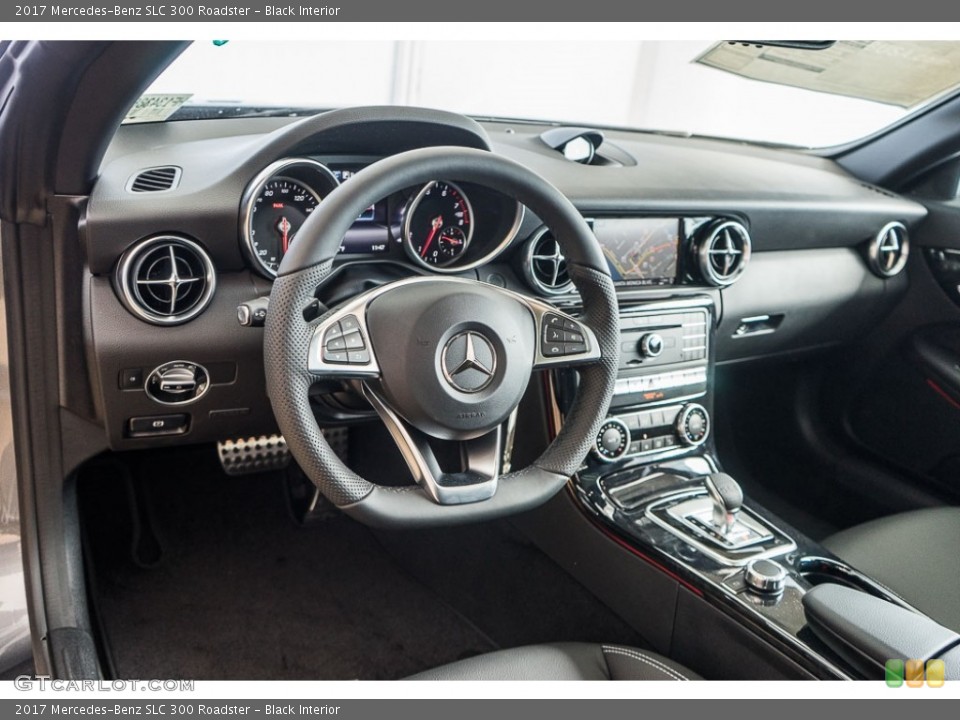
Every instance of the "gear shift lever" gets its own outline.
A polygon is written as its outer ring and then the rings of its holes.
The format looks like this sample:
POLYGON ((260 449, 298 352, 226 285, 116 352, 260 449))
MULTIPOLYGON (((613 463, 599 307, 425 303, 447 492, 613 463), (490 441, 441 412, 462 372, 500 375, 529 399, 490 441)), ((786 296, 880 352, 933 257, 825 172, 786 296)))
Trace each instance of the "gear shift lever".
POLYGON ((724 473, 714 473, 704 477, 704 483, 713 503, 712 523, 721 535, 726 536, 734 526, 743 501, 743 493, 738 483, 730 476, 724 473))

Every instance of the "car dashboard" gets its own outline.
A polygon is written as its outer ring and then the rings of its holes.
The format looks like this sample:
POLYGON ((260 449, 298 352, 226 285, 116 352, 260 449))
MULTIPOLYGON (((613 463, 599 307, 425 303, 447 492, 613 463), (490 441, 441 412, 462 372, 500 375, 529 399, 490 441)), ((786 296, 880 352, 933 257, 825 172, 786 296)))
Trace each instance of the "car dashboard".
MULTIPOLYGON (((272 281, 303 220, 336 188, 379 159, 429 145, 470 147, 500 154, 539 173, 565 194, 587 221, 605 252, 623 312, 640 315, 645 304, 684 300, 711 307, 708 319, 716 339, 709 356, 699 333, 652 333, 625 326, 623 370, 639 370, 660 355, 681 361, 675 384, 684 385, 686 368, 790 354, 839 344, 890 308, 906 287, 900 267, 879 263, 877 251, 891 228, 906 236, 925 213, 923 206, 855 180, 830 160, 800 151, 614 129, 595 131, 529 122, 475 120, 446 112, 408 108, 371 107, 333 111, 302 119, 266 118, 174 122, 121 126, 108 150, 89 201, 79 214, 85 268, 82 328, 74 329, 86 355, 89 385, 74 391, 86 413, 104 428, 104 446, 119 450, 272 435, 277 430, 265 389, 262 328, 272 281), (599 143, 586 163, 569 158, 550 141, 559 131, 599 143)), ((415 275, 455 275, 529 294, 576 313, 578 298, 551 232, 536 215, 502 192, 445 177, 375 201, 343 237, 332 276, 317 293, 318 302, 330 308, 365 290, 415 275)), ((370 419, 369 409, 336 384, 318 383, 314 406, 322 423, 335 424, 370 419)), ((618 386, 622 391, 650 392, 624 378, 618 386)))

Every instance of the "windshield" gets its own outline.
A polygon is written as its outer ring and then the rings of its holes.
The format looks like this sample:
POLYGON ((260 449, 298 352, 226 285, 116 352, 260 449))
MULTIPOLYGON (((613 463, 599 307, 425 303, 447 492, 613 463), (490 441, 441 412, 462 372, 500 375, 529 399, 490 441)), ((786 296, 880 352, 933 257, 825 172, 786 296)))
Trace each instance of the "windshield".
POLYGON ((960 85, 960 42, 840 41, 824 50, 797 49, 726 42, 659 41, 623 42, 460 41, 236 42, 196 42, 165 70, 130 113, 127 122, 313 111, 355 105, 397 104, 441 108, 474 116, 537 120, 719 137, 804 147, 824 147, 853 141, 878 131, 960 85))

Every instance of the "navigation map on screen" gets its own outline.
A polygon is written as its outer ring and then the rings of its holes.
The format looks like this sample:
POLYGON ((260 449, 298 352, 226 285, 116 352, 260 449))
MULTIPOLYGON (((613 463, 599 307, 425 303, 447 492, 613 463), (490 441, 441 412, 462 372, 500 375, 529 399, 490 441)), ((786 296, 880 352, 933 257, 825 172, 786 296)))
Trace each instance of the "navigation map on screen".
POLYGON ((594 233, 600 243, 615 283, 625 283, 643 285, 671 284, 676 280, 680 221, 676 218, 609 218, 594 220, 594 233))

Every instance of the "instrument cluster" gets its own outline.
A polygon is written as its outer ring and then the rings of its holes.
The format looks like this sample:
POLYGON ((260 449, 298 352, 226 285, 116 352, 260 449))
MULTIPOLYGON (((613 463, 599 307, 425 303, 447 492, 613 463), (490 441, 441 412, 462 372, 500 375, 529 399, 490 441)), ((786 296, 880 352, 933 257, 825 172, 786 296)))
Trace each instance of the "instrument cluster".
MULTIPOLYGON (((523 206, 515 200, 485 187, 442 178, 377 201, 361 213, 342 240, 339 253, 346 259, 399 259, 436 273, 460 273, 488 262, 507 248, 516 235, 523 217, 523 206)), ((281 262, 307 218, 328 195, 363 169, 365 164, 307 157, 284 158, 266 167, 249 183, 242 199, 240 224, 241 244, 248 259, 256 270, 267 277, 275 277, 281 262)))

